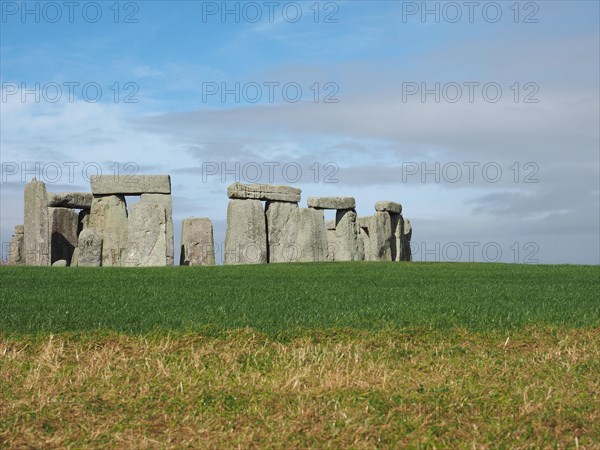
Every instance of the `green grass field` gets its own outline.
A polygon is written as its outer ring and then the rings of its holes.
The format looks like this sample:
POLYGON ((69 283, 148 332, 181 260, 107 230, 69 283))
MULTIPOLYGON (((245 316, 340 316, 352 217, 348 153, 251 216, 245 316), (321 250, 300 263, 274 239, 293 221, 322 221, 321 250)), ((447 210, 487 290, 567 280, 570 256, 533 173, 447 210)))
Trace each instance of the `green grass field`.
POLYGON ((314 264, 126 269, 0 267, 0 448, 114 447, 119 448, 324 448, 600 448, 600 267, 486 264, 395 263, 326 263, 314 264))

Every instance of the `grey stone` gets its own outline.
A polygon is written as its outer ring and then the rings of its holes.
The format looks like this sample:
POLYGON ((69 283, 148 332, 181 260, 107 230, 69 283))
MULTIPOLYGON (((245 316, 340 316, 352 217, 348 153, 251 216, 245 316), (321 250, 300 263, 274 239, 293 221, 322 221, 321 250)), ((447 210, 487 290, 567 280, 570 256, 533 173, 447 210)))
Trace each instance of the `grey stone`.
POLYGON ((359 236, 359 229, 356 212, 352 210, 347 210, 341 209, 336 211, 336 226, 335 257, 335 261, 355 261, 364 260, 364 249, 362 240, 359 236))
POLYGON ((367 230, 364 228, 360 227, 359 232, 359 236, 362 241, 363 245, 364 253, 364 261, 368 261, 372 260, 371 253, 371 248, 370 239, 367 230))
POLYGON ((63 192, 59 193, 48 193, 48 207, 61 207, 79 209, 90 209, 93 198, 92 193, 80 192, 63 192))
POLYGON ((174 235, 172 213, 172 196, 169 194, 142 194, 140 202, 143 203, 149 203, 160 204, 165 208, 167 221, 166 228, 167 259, 167 265, 170 266, 174 265, 174 235))
POLYGON ((169 175, 91 175, 90 180, 92 193, 95 195, 140 195, 146 193, 171 194, 171 183, 169 175))
POLYGON ((52 263, 52 266, 55 267, 66 267, 68 266, 68 262, 67 261, 63 259, 59 259, 52 263))
POLYGON ((24 197, 24 236, 25 258, 26 265, 35 266, 46 266, 50 265, 49 244, 49 239, 47 197, 47 192, 44 182, 38 181, 35 178, 25 186, 24 197))
POLYGON ((71 258, 71 261, 70 266, 72 267, 76 267, 78 266, 79 254, 79 249, 80 248, 76 247, 73 252, 73 254, 71 258))
MULTIPOLYGON (((335 228, 331 229, 327 229, 327 261, 335 261, 336 238, 336 235, 335 228)), ((335 220, 334 223, 335 225, 335 220)))
POLYGON ((331 220, 329 220, 325 222, 326 228, 328 230, 335 230, 335 219, 331 220))
POLYGON ((124 197, 115 195, 99 196, 95 195, 92 204, 89 221, 89 228, 98 232, 102 237, 102 266, 121 266, 121 255, 124 251, 128 241, 128 221, 126 204, 124 197))
POLYGON ((402 208, 401 204, 395 202, 389 201, 377 201, 375 204, 375 210, 381 212, 387 212, 392 213, 399 214, 402 212, 402 208))
POLYGON ((167 258, 166 229, 167 226, 166 211, 165 206, 155 203, 143 203, 141 202, 133 205, 130 209, 130 214, 128 220, 128 242, 127 247, 121 262, 121 266, 134 267, 167 266, 167 258))
POLYGON ((326 261, 328 256, 328 248, 327 231, 325 226, 323 212, 319 210, 311 208, 299 208, 296 212, 296 219, 297 229, 293 244, 298 257, 294 259, 290 258, 291 261, 306 262, 315 262, 326 261))
POLYGON ((50 243, 50 263, 60 260, 65 260, 70 264, 73 252, 77 245, 78 235, 78 213, 74 210, 69 208, 55 207, 48 207, 50 243))
POLYGON ((22 224, 15 226, 13 237, 12 235, 9 245, 9 256, 8 261, 9 265, 21 265, 25 264, 24 241, 24 229, 22 224))
POLYGON ((392 261, 399 261, 400 255, 402 251, 402 244, 403 222, 402 215, 400 214, 390 213, 392 235, 391 242, 391 255, 392 261))
POLYGON ((307 205, 309 208, 320 209, 332 209, 339 210, 350 209, 354 209, 356 205, 355 199, 352 197, 309 197, 307 201, 307 205))
POLYGON ((391 245, 392 237, 391 218, 389 213, 377 211, 371 218, 369 230, 370 250, 370 256, 371 260, 380 261, 392 261, 392 254, 391 245))
POLYGON ((213 236, 213 227, 210 219, 206 218, 192 218, 183 219, 182 225, 180 265, 199 266, 211 266, 215 265, 214 239, 213 236))
POLYGON ((360 227, 366 229, 367 231, 370 225, 371 219, 372 216, 362 216, 358 218, 358 223, 360 227))
POLYGON ((297 203, 274 201, 268 201, 265 210, 267 228, 268 258, 268 263, 288 262, 289 258, 288 254, 290 244, 296 239, 297 227, 296 221, 297 219, 296 213, 299 208, 297 203))
POLYGON ((85 210, 81 210, 79 213, 78 222, 78 235, 84 229, 88 228, 89 227, 89 223, 90 211, 89 209, 85 210))
POLYGON ((227 213, 227 227, 225 241, 224 264, 246 264, 267 263, 267 235, 265 214, 260 200, 245 200, 233 199, 229 201, 227 213))
POLYGON ((227 194, 230 199, 250 199, 266 201, 277 201, 297 203, 300 201, 301 195, 301 191, 300 189, 287 186, 263 184, 244 184, 236 182, 228 186, 227 194))
POLYGON ((412 253, 410 244, 412 236, 412 228, 410 222, 407 218, 403 218, 403 232, 402 246, 401 261, 412 261, 412 253))
POLYGON ((102 253, 103 241, 101 233, 91 228, 87 228, 80 233, 78 241, 77 256, 77 266, 82 267, 97 267, 102 265, 102 253))

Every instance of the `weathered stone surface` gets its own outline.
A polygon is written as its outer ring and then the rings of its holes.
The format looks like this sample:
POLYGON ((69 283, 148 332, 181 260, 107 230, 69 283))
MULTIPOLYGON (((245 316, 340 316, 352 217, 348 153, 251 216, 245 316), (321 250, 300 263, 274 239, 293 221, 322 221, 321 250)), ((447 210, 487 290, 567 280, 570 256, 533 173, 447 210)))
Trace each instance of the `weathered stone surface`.
POLYGON ((124 251, 128 241, 128 221, 126 204, 123 196, 111 195, 105 196, 94 196, 91 209, 88 227, 98 232, 102 237, 102 266, 121 266, 121 255, 124 251))
POLYGON ((392 237, 392 261, 401 261, 401 257, 402 253, 404 220, 401 214, 390 214, 391 219, 392 237))
POLYGON ((59 259, 52 263, 52 266, 55 267, 66 267, 68 266, 68 262, 67 261, 63 259, 59 259))
POLYGON ((326 261, 328 254, 328 250, 327 231, 325 226, 323 212, 319 210, 311 208, 299 208, 296 212, 296 219, 297 229, 296 236, 293 242, 298 252, 298 262, 313 262, 326 261))
POLYGON ((336 224, 335 261, 355 261, 364 260, 364 249, 362 240, 359 236, 359 229, 356 212, 352 210, 339 209, 336 213, 336 224))
POLYGON ((326 228, 328 230, 335 230, 335 219, 331 220, 329 220, 325 222, 326 228))
POLYGON ((140 195, 146 193, 171 194, 171 183, 169 175, 91 175, 90 180, 92 193, 95 195, 108 195, 112 194, 119 195, 140 195))
POLYGON ((39 266, 46 266, 50 265, 50 258, 49 251, 50 247, 49 238, 48 220, 47 193, 44 182, 38 181, 35 178, 25 186, 24 197, 24 231, 25 261, 26 265, 39 266))
POLYGON ((78 235, 84 229, 88 228, 89 227, 89 223, 90 211, 89 209, 85 210, 81 210, 79 213, 78 224, 78 235))
POLYGON ((174 235, 172 213, 172 196, 169 194, 142 194, 140 202, 143 203, 149 203, 160 204, 165 208, 167 221, 166 230, 167 256, 167 265, 170 266, 174 265, 174 235))
POLYGON ((307 205, 309 208, 320 209, 332 209, 339 210, 350 209, 354 209, 356 205, 355 198, 351 197, 309 197, 307 201, 307 205))
POLYGON ((102 253, 103 241, 101 233, 91 228, 87 228, 80 233, 78 241, 77 256, 77 266, 82 267, 99 267, 102 263, 102 253))
POLYGON ((359 236, 362 241, 363 245, 364 253, 364 261, 368 261, 372 260, 371 253, 371 245, 369 236, 366 228, 364 228, 360 227, 359 232, 359 236))
POLYGON ((371 218, 369 230, 370 250, 370 256, 371 260, 380 261, 392 261, 392 243, 392 221, 389 213, 377 211, 371 218))
POLYGON ((21 265, 25 264, 24 241, 24 229, 23 225, 17 225, 14 229, 14 233, 10 240, 9 247, 9 256, 8 261, 9 265, 21 265))
POLYGON ((71 261, 70 266, 73 267, 77 267, 78 265, 79 253, 79 249, 80 248, 76 247, 73 252, 73 254, 71 258, 71 261))
POLYGON ((206 218, 192 218, 183 219, 182 225, 180 265, 199 266, 211 266, 215 265, 214 239, 213 236, 213 227, 210 219, 206 218))
POLYGON ((227 228, 225 240, 224 264, 246 264, 267 263, 267 235, 265 214, 260 200, 245 200, 233 199, 229 201, 227 215, 227 228))
POLYGON ((144 203, 140 202, 131 206, 128 221, 128 243, 121 262, 121 266, 134 267, 167 266, 167 259, 166 228, 167 226, 166 211, 164 206, 154 203, 144 203))
POLYGON ((297 203, 274 201, 269 201, 266 205, 265 214, 266 216, 268 251, 269 249, 268 262, 272 263, 285 262, 289 262, 290 257, 289 254, 292 249, 289 248, 291 243, 295 241, 297 232, 297 226, 296 222, 297 218, 296 213, 299 208, 297 203))
POLYGON ((389 201, 377 201, 375 204, 375 210, 381 212, 387 212, 392 213, 399 214, 402 212, 402 208, 401 204, 395 202, 389 201))
POLYGON ((93 198, 92 193, 80 192, 63 192, 59 193, 48 193, 48 207, 61 207, 79 209, 90 209, 93 198))
POLYGON ((70 264, 73 252, 77 245, 78 235, 78 213, 74 210, 69 208, 55 207, 48 207, 50 243, 50 261, 53 265, 54 261, 63 260, 70 264))
MULTIPOLYGON (((336 238, 336 235, 335 228, 331 229, 327 229, 327 261, 335 261, 336 238)), ((335 225, 335 220, 334 223, 335 225)))
POLYGON ((368 230, 371 220, 371 216, 362 216, 358 218, 358 222, 359 226, 360 227, 365 229, 368 230))
POLYGON ((287 186, 263 184, 244 184, 236 182, 228 186, 227 194, 230 199, 252 199, 266 201, 277 201, 297 203, 300 201, 301 195, 301 191, 300 189, 287 186))

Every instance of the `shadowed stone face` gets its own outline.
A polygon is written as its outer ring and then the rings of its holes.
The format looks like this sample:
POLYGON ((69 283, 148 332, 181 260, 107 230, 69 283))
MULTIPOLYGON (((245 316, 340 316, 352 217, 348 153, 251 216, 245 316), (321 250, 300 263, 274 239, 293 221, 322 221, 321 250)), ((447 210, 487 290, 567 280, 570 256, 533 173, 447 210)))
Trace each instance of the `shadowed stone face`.
POLYGON ((93 198, 92 193, 78 192, 65 192, 61 193, 48 193, 48 207, 61 207, 77 209, 90 209, 93 198))
POLYGON ((121 262, 121 266, 134 267, 166 266, 167 260, 166 230, 167 226, 166 211, 164 206, 153 203, 146 204, 141 202, 132 206, 130 212, 128 228, 128 242, 127 247, 121 262))
POLYGON ((102 266, 121 266, 121 254, 124 250, 128 241, 128 223, 127 210, 124 196, 112 195, 94 196, 90 213, 89 227, 101 234, 103 238, 102 257, 102 266))
POLYGON ((211 266, 215 265, 213 227, 209 218, 188 218, 183 220, 182 224, 180 265, 199 266, 211 266))
POLYGON ((39 266, 46 266, 50 265, 50 257, 49 252, 50 248, 48 223, 47 192, 44 182, 39 182, 34 178, 31 182, 26 185, 24 195, 24 231, 25 261, 26 265, 39 266))
POLYGON ((79 218, 78 214, 75 210, 68 208, 60 208, 48 207, 50 242, 50 262, 53 263, 59 260, 65 260, 69 266, 74 251, 77 246, 79 218))
POLYGON ((267 235, 265 215, 261 201, 257 200, 245 200, 231 199, 228 205, 227 218, 227 228, 225 241, 224 264, 254 264, 267 262, 267 235))

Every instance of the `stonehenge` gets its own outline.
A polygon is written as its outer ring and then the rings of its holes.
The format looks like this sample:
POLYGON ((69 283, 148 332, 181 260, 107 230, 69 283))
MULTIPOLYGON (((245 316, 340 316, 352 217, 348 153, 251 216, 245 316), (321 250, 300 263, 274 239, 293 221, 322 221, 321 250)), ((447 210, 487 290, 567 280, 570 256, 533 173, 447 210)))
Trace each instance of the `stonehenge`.
MULTIPOLYGON (((9 265, 101 267, 128 267, 173 266, 175 257, 171 180, 169 175, 97 175, 90 178, 91 192, 47 192, 45 184, 34 179, 24 187, 24 225, 16 225, 9 247, 9 265), (128 196, 139 196, 139 202, 127 206, 128 196)), ((410 243, 412 232, 410 221, 402 215, 402 204, 392 201, 376 201, 373 215, 357 217, 355 197, 308 197, 306 207, 300 207, 301 190, 295 187, 263 184, 244 184, 236 182, 227 187, 228 204, 225 239, 222 248, 223 264, 250 264, 333 261, 412 261, 410 243), (335 219, 325 222, 325 210, 335 211, 335 219)), ((213 225, 209 218, 190 217, 182 221, 179 264, 190 266, 211 266, 216 264, 213 225)))

